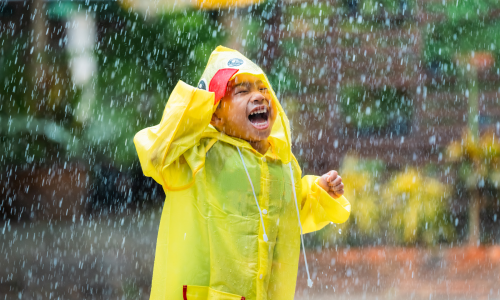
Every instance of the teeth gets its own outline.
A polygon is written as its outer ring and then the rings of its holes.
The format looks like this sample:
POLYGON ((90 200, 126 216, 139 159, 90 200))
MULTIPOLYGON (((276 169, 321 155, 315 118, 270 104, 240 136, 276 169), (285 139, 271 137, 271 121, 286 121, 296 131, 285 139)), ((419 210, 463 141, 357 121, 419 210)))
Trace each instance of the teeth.
POLYGON ((261 113, 265 113, 267 112, 267 108, 263 108, 261 109, 260 109, 251 113, 250 115, 258 114, 261 113))

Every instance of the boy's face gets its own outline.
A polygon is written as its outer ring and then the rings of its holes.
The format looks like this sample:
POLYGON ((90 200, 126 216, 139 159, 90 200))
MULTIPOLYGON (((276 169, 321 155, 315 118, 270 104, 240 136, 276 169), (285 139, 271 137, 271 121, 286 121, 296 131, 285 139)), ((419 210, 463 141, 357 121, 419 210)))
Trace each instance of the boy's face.
POLYGON ((271 100, 271 95, 267 87, 259 78, 249 74, 242 74, 237 76, 232 80, 228 84, 226 93, 212 117, 211 124, 220 131, 228 135, 236 137, 251 142, 256 142, 266 140, 269 136, 276 117, 276 110, 275 105, 271 100))

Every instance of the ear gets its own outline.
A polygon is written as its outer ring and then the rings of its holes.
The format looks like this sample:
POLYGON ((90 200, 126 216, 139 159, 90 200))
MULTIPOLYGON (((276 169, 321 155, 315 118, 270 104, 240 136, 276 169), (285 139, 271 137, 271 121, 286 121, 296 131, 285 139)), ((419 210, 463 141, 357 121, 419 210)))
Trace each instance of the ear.
POLYGON ((216 109, 216 110, 212 115, 210 123, 213 126, 217 129, 218 129, 219 131, 223 124, 224 123, 222 118, 219 115, 219 109, 216 109))

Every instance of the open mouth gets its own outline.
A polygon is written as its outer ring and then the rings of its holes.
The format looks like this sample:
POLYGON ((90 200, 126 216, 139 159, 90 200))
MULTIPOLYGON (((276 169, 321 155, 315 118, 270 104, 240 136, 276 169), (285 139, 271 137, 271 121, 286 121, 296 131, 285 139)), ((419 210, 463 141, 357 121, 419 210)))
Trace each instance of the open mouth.
POLYGON ((269 111, 267 107, 263 105, 260 106, 256 107, 250 112, 250 113, 248 117, 249 120, 252 125, 256 128, 260 130, 266 129, 270 126, 268 121, 269 117, 269 111))

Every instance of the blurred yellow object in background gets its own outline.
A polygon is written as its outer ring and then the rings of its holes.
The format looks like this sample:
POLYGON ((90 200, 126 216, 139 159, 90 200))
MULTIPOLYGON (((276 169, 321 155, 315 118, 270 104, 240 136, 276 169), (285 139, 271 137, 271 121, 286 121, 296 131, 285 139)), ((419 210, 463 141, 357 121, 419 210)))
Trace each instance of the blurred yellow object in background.
POLYGON ((356 157, 352 155, 347 155, 344 159, 339 171, 345 186, 345 196, 354 208, 351 212, 352 216, 345 224, 341 225, 341 228, 347 228, 355 224, 361 232, 368 235, 373 235, 379 233, 379 217, 380 213, 379 206, 377 203, 378 197, 373 176, 368 170, 359 170, 360 160, 356 157))
POLYGON ((210 10, 227 9, 245 7, 256 4, 260 4, 265 1, 259 0, 182 0, 184 1, 166 0, 155 1, 149 0, 122 0, 118 2, 123 8, 138 10, 146 14, 160 14, 169 11, 182 11, 193 7, 197 9, 206 10, 210 10))
POLYGON ((443 218, 449 194, 448 187, 434 178, 425 176, 415 169, 409 168, 404 172, 397 175, 388 182, 385 189, 384 200, 386 209, 383 214, 395 229, 399 229, 400 234, 395 237, 405 243, 413 243, 420 240, 428 244, 439 239, 438 237, 445 239, 452 233, 451 228, 449 223, 443 218))
POLYGON ((249 6, 255 4, 259 4, 264 1, 260 0, 197 0, 196 3, 197 6, 202 9, 225 9, 239 7, 244 7, 249 6))

